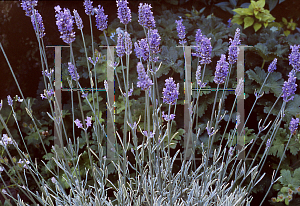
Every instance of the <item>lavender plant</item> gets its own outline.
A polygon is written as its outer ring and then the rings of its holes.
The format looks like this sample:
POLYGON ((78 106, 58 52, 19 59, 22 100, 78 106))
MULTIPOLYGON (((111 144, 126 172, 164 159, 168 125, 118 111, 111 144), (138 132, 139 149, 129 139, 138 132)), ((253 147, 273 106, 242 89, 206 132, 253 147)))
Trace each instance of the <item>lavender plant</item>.
MULTIPOLYGON (((130 63, 130 56, 132 52, 132 40, 126 28, 131 21, 131 11, 127 5, 127 0, 116 0, 118 17, 124 26, 124 31, 119 29, 116 51, 119 58, 124 82, 124 94, 116 70, 117 66, 116 62, 106 62, 114 68, 123 99, 125 110, 123 132, 114 127, 114 138, 119 141, 120 147, 116 146, 112 151, 116 155, 116 160, 110 160, 105 156, 101 139, 107 137, 105 126, 99 119, 99 113, 96 106, 100 101, 94 102, 94 93, 92 92, 93 101, 88 101, 88 94, 83 92, 80 82, 80 77, 75 66, 74 58, 67 63, 70 76, 68 80, 71 89, 74 80, 94 115, 88 116, 83 113, 79 91, 78 93, 81 116, 75 118, 73 109, 73 121, 76 127, 81 129, 86 139, 89 169, 85 168, 84 175, 78 164, 84 153, 79 153, 79 138, 76 139, 74 129, 72 138, 67 135, 61 110, 56 99, 52 97, 54 89, 51 77, 54 70, 49 70, 43 43, 44 31, 41 15, 34 8, 38 1, 22 1, 22 6, 26 14, 30 16, 37 38, 41 55, 42 73, 44 77, 45 92, 40 96, 48 100, 52 112, 47 114, 54 122, 57 127, 62 122, 63 130, 58 129, 59 140, 61 145, 66 142, 63 148, 53 146, 52 151, 56 154, 52 158, 58 169, 52 170, 43 162, 48 170, 53 176, 51 182, 43 177, 40 170, 28 153, 24 153, 16 143, 0 112, 0 120, 6 130, 7 134, 3 134, 0 144, 8 155, 12 165, 8 161, 0 162, 0 172, 4 173, 12 180, 34 205, 193 205, 250 205, 252 198, 250 194, 255 185, 265 176, 260 173, 268 155, 268 152, 283 119, 286 103, 293 100, 297 86, 295 76, 299 67, 299 45, 291 46, 290 64, 293 68, 282 88, 282 92, 278 99, 283 96, 283 103, 280 111, 274 122, 265 126, 268 115, 263 124, 258 126, 260 129, 254 140, 237 150, 236 146, 232 146, 228 149, 222 146, 228 123, 223 134, 219 148, 212 151, 212 146, 218 129, 218 125, 225 116, 220 114, 224 97, 224 90, 219 102, 218 113, 215 109, 219 85, 224 84, 224 89, 228 85, 231 69, 236 61, 239 51, 240 37, 240 30, 237 29, 228 51, 228 63, 224 53, 217 63, 214 78, 214 82, 218 85, 211 116, 206 128, 209 137, 207 149, 202 145, 202 163, 197 167, 192 161, 196 154, 191 155, 189 159, 183 159, 179 149, 172 157, 170 151, 171 141, 176 135, 171 136, 170 130, 175 118, 176 105, 179 94, 179 86, 172 77, 166 78, 162 96, 159 92, 156 74, 161 65, 157 66, 158 54, 160 50, 160 38, 150 5, 146 4, 139 4, 139 22, 145 33, 145 38, 134 42, 136 56, 139 60, 136 66, 138 81, 136 86, 145 92, 145 108, 144 129, 139 124, 142 119, 133 119, 133 111, 130 105, 130 100, 133 90, 129 88, 131 81, 129 77, 130 63), (256 156, 248 169, 244 159, 238 160, 237 157, 249 147, 246 158, 249 154, 260 134, 268 128, 269 138, 264 140, 256 154, 264 147, 265 149, 258 165, 253 166, 256 156), (113 183, 108 175, 107 162, 111 162, 116 169, 118 178, 117 185, 113 183), (89 140, 87 133, 89 127, 97 138, 97 148, 90 147, 89 140), (31 191, 28 185, 27 177, 30 173, 40 191, 31 191), (17 151, 20 157, 18 162, 12 158, 8 145, 12 145, 17 151), (180 156, 181 162, 180 170, 176 174, 172 171, 175 161, 180 156), (15 171, 15 177, 8 171, 17 165, 21 165, 21 169, 15 171), (135 157, 135 165, 128 160, 128 152, 135 157), (114 190, 114 197, 108 196, 109 189, 114 190), (247 179, 251 179, 246 188, 243 184, 247 179), (138 131, 143 135, 143 140, 138 139, 138 131), (53 111, 53 104, 58 108, 58 113, 53 111), (163 111, 163 104, 167 105, 167 111, 163 111), (128 173, 130 168, 134 170, 135 174, 128 173), (161 118, 167 122, 166 128, 161 118), (59 173, 63 173, 63 178, 59 178, 59 173), (195 169, 190 166, 194 165, 195 169)), ((96 70, 98 59, 93 48, 93 57, 88 57, 83 31, 83 26, 81 18, 75 9, 72 17, 70 10, 66 8, 62 10, 58 4, 55 8, 58 29, 61 34, 60 38, 71 47, 69 56, 74 57, 72 43, 75 39, 75 33, 73 29, 74 19, 77 27, 81 32, 90 79, 91 88, 97 89, 96 70), (95 73, 93 82, 89 62, 93 65, 95 73)), ((194 123, 201 89, 205 88, 204 77, 206 65, 210 64, 212 48, 210 41, 199 29, 196 34, 196 53, 192 54, 198 58, 196 77, 198 89, 196 101, 189 101, 190 120, 194 123), (204 65, 203 74, 199 64, 204 65)), ((95 15, 96 28, 103 33, 109 46, 105 31, 107 27, 107 17, 101 4, 94 9, 91 1, 85 0, 83 4, 90 21, 92 41, 93 46, 93 34, 91 16, 95 15)), ((184 48, 187 41, 185 37, 185 27, 182 20, 176 20, 179 42, 184 48)), ((26 111, 34 126, 32 130, 39 130, 29 102, 24 101, 26 111)), ((284 153, 299 123, 299 119, 292 118, 290 122, 290 135, 284 153)), ((244 81, 240 78, 235 93, 235 100, 230 115, 230 120, 237 98, 241 95, 244 81)), ((16 200, 9 191, 2 189, 2 195, 11 197, 17 205, 29 205, 18 196, 16 200)), ((14 110, 12 97, 8 94, 7 101, 12 110, 15 123, 19 125, 17 115, 14 110)), ((1 49, 18 86, 21 96, 25 99, 1 43, 1 49)), ((239 122, 238 120, 234 131, 229 133, 226 145, 233 145, 233 141, 239 122)), ((268 70, 269 74, 276 70, 277 59, 273 60, 268 70)), ((283 158, 274 173, 270 188, 279 178, 274 180, 283 158)), ((112 102, 107 101, 107 106, 112 116, 113 112, 112 102)), ((185 137, 192 138, 192 123, 188 132, 185 137)), ((264 82, 259 92, 255 92, 256 100, 260 97, 264 82)), ((255 101, 244 125, 243 130, 254 107, 255 101)), ((107 81, 103 81, 107 93, 109 88, 107 81)), ((24 139, 19 129, 25 148, 27 149, 24 139)), ((199 138, 200 130, 198 128, 196 138, 199 138)), ((14 101, 23 102, 19 97, 14 101)), ((1 175, 2 183, 7 187, 1 175)), ((47 155, 47 149, 43 147, 47 155)), ((43 144, 43 139, 39 137, 43 144)))

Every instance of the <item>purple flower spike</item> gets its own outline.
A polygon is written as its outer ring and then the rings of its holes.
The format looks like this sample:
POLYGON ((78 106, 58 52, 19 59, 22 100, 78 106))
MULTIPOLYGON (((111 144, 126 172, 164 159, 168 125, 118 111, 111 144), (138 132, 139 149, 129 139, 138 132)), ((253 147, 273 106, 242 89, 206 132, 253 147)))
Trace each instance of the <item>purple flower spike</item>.
POLYGON ((88 95, 88 93, 82 93, 81 97, 84 98, 86 98, 88 95))
POLYGON ((175 21, 177 25, 176 29, 177 29, 179 39, 180 39, 179 43, 181 44, 185 44, 186 42, 185 37, 186 33, 185 32, 185 26, 182 24, 183 20, 182 18, 181 20, 177 20, 175 21))
POLYGON ((269 66, 268 68, 268 72, 270 73, 274 72, 277 68, 276 69, 277 59, 276 57, 269 66))
POLYGON ((266 143, 266 149, 268 149, 271 145, 271 139, 269 138, 266 143))
POLYGON ((149 90, 153 84, 152 80, 149 77, 145 71, 144 67, 142 63, 143 62, 138 62, 137 66, 138 78, 139 81, 137 83, 137 87, 139 87, 144 91, 149 90))
POLYGON ((25 12, 25 15, 30 17, 33 13, 33 10, 36 5, 37 7, 37 2, 39 1, 35 0, 22 0, 21 6, 25 12))
POLYGON ((158 54, 160 51, 160 44, 161 38, 159 34, 158 33, 157 29, 152 30, 152 28, 148 33, 148 41, 147 40, 146 38, 144 39, 138 40, 138 41, 134 43, 135 49, 135 51, 137 58, 143 58, 144 62, 145 61, 149 60, 154 62, 158 61, 158 57, 157 56, 153 56, 153 58, 150 57, 150 50, 153 55, 156 54, 158 54), (149 45, 150 45, 150 49, 149 50, 149 45), (148 46, 148 42, 149 41, 149 44, 148 46))
POLYGON ((42 17, 37 10, 34 10, 33 14, 31 16, 31 20, 33 27, 36 32, 38 32, 38 37, 41 38, 45 36, 44 30, 45 32, 45 30, 42 17), (36 28, 36 24, 37 24, 38 28, 36 28), (35 20, 36 18, 36 22, 35 20))
POLYGON ((119 21, 125 25, 127 25, 131 20, 131 11, 127 5, 128 4, 127 0, 116 0, 117 5, 118 9, 118 18, 121 20, 119 21))
POLYGON ((197 57, 201 57, 201 55, 200 51, 202 43, 203 35, 200 29, 198 29, 196 33, 195 39, 196 43, 196 48, 195 46, 196 53, 192 53, 192 55, 197 57))
POLYGON ((83 126, 80 120, 78 119, 77 118, 74 122, 78 128, 83 128, 83 126))
POLYGON ((293 117, 290 122, 290 125, 289 129, 291 132, 291 134, 295 133, 295 132, 298 128, 299 122, 299 118, 294 119, 293 117))
POLYGON ((179 90, 179 83, 175 84, 175 82, 172 77, 169 77, 169 79, 166 79, 165 82, 165 88, 163 88, 163 102, 167 104, 175 105, 177 98, 178 100, 179 90))
POLYGON ((201 79, 200 81, 201 75, 201 66, 199 65, 196 72, 196 78, 197 84, 201 87, 199 88, 204 88, 205 87, 207 83, 202 83, 201 79))
POLYGON ((215 74, 214 82, 217 84, 223 84, 225 81, 227 74, 228 76, 228 70, 229 64, 230 63, 226 62, 226 56, 223 54, 222 54, 220 59, 217 63, 215 74))
POLYGON ((75 81, 77 80, 78 82, 79 78, 80 78, 78 72, 77 74, 77 70, 75 66, 70 62, 68 62, 69 68, 68 66, 68 70, 72 79, 75 81))
POLYGON ((240 46, 240 39, 239 41, 240 34, 240 30, 241 29, 237 28, 235 34, 234 39, 233 41, 230 37, 230 42, 229 51, 228 60, 230 64, 234 64, 237 60, 237 57, 240 50, 238 46, 239 44, 240 46))
POLYGON ((155 26, 155 21, 153 16, 153 12, 151 10, 152 6, 145 3, 145 4, 140 3, 139 5, 139 9, 138 11, 139 15, 139 19, 138 21, 140 25, 149 29, 154 29, 156 25, 155 26))
POLYGON ((56 12, 57 12, 55 16, 56 18, 56 24, 61 35, 60 38, 62 38, 63 41, 68 44, 72 43, 75 39, 75 32, 73 32, 73 22, 74 24, 73 18, 74 18, 71 14, 70 10, 65 8, 64 7, 64 11, 61 11, 60 7, 55 7, 56 12))
POLYGON ((85 8, 85 13, 88 15, 93 15, 93 6, 92 5, 93 1, 87 0, 85 0, 83 4, 85 8))
POLYGON ((106 29, 108 24, 107 19, 108 19, 108 15, 106 15, 104 14, 104 10, 102 6, 98 5, 98 9, 97 9, 95 17, 96 19, 96 23, 97 29, 102 31, 106 29))
POLYGON ((202 44, 200 50, 200 56, 202 59, 200 60, 200 64, 210 64, 211 62, 211 56, 212 48, 210 40, 211 39, 204 36, 202 40, 202 44))
POLYGON ((91 126, 92 124, 91 123, 92 119, 92 115, 91 117, 87 117, 87 119, 85 119, 87 128, 91 126))
POLYGON ((169 117, 166 113, 165 115, 163 110, 162 115, 162 116, 166 122, 167 121, 174 120, 175 118, 175 114, 170 114, 170 115, 169 117))
MULTIPOLYGON (((150 131, 150 138, 153 138, 155 134, 156 133, 154 133, 150 131)), ((148 131, 144 131, 142 132, 147 138, 148 136, 148 131)))
POLYGON ((159 49, 161 38, 159 34, 157 29, 153 29, 153 30, 151 29, 148 33, 148 39, 150 47, 150 50, 152 54, 156 54, 160 52, 160 47, 159 49))
POLYGON ((284 86, 282 87, 283 91, 283 95, 282 96, 284 101, 287 102, 294 99, 294 96, 292 96, 289 100, 288 97, 294 94, 297 89, 297 84, 294 82, 296 82, 295 71, 293 70, 289 73, 288 77, 289 75, 289 80, 284 82, 284 86))
POLYGON ((42 75, 44 75, 49 78, 51 78, 52 74, 54 71, 54 69, 52 69, 52 71, 51 69, 49 73, 47 70, 43 71, 42 70, 42 75))
POLYGON ((13 106, 13 101, 10 95, 8 95, 7 98, 8 104, 9 106, 13 106))
POLYGON ((125 40, 125 52, 128 56, 129 55, 132 53, 132 42, 130 38, 130 34, 127 32, 124 33, 125 38, 124 42, 125 40))
POLYGON ((75 22, 76 24, 78 29, 81 30, 83 28, 83 24, 82 20, 77 11, 77 10, 74 9, 73 12, 75 18, 75 22))
POLYGON ((292 65, 294 69, 298 72, 300 71, 300 53, 299 51, 300 45, 293 45, 295 46, 290 46, 290 47, 292 51, 290 55, 289 56, 289 65, 292 65))
POLYGON ((120 31, 118 34, 117 46, 116 51, 118 56, 120 57, 124 56, 125 52, 124 40, 123 35, 120 31))

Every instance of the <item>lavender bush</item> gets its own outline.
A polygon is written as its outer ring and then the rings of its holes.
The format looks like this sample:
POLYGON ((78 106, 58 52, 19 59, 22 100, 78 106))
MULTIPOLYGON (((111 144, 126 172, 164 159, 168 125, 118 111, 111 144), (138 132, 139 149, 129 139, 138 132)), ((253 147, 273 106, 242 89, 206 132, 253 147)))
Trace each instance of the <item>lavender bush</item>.
MULTIPOLYGON (((161 65, 157 65, 158 55, 160 48, 160 37, 150 5, 144 3, 139 5, 138 23, 143 27, 145 38, 133 43, 127 30, 127 26, 131 21, 131 11, 126 0, 117 0, 117 15, 124 27, 118 30, 118 35, 116 53, 120 57, 124 84, 124 88, 120 88, 125 108, 124 125, 123 131, 119 131, 114 127, 115 140, 119 140, 122 148, 121 156, 117 146, 114 151, 118 160, 106 160, 100 139, 106 138, 105 125, 101 124, 96 106, 100 101, 87 101, 94 115, 88 116, 83 113, 81 98, 88 100, 88 94, 84 92, 80 84, 80 76, 77 71, 73 53, 72 44, 75 39, 74 22, 81 33, 90 77, 90 86, 97 89, 96 68, 93 81, 89 61, 95 67, 98 61, 93 47, 93 57, 88 57, 83 31, 83 24, 78 12, 74 9, 72 17, 71 11, 58 5, 54 8, 56 13, 56 24, 61 35, 60 38, 71 47, 70 53, 71 59, 68 63, 68 69, 70 76, 68 80, 71 89, 74 84, 80 89, 82 94, 78 91, 79 103, 81 110, 81 120, 73 116, 73 123, 82 130, 86 138, 87 146, 86 151, 88 155, 91 171, 87 170, 85 174, 80 174, 78 163, 83 153, 79 153, 79 140, 74 137, 67 137, 65 127, 58 131, 59 140, 62 145, 64 136, 67 143, 59 152, 57 147, 52 148, 55 154, 53 159, 58 167, 57 171, 48 169, 53 175, 51 181, 54 187, 50 185, 48 180, 43 177, 33 158, 29 155, 24 139, 19 129, 24 145, 27 151, 23 152, 16 143, 0 113, 0 120, 8 134, 3 134, 0 144, 8 155, 13 166, 7 162, 0 163, 0 171, 14 180, 9 170, 16 165, 20 165, 23 170, 16 170, 15 175, 18 181, 14 182, 34 205, 172 205, 250 205, 252 198, 250 194, 255 185, 266 175, 260 173, 265 162, 270 148, 284 115, 286 103, 293 100, 297 86, 295 74, 299 71, 300 64, 299 45, 291 46, 292 52, 289 57, 290 64, 293 68, 283 86, 281 95, 277 98, 283 98, 281 109, 273 123, 269 122, 266 127, 267 116, 262 125, 258 124, 259 132, 249 144, 244 145, 242 149, 222 147, 222 143, 228 124, 222 137, 219 148, 212 151, 215 136, 218 131, 218 125, 225 116, 220 114, 224 100, 224 89, 221 99, 217 99, 218 89, 222 84, 226 89, 230 76, 230 72, 237 60, 240 42, 240 30, 237 29, 233 40, 231 39, 227 55, 223 53, 216 65, 214 81, 217 85, 217 90, 211 116, 206 128, 209 137, 207 149, 202 145, 202 162, 197 168, 193 160, 195 153, 188 159, 181 156, 179 149, 174 156, 169 155, 172 137, 170 130, 175 117, 175 113, 179 92, 179 84, 171 77, 166 79, 162 94, 158 93, 158 87, 156 73, 161 65), (138 81, 136 86, 145 92, 145 113, 144 128, 140 127, 140 120, 133 119, 132 111, 129 98, 134 90, 129 85, 130 56, 134 52, 139 61, 135 67, 137 71, 138 81), (268 128, 269 138, 264 140, 259 149, 265 149, 258 165, 254 165, 255 157, 250 167, 246 169, 245 159, 237 160, 238 155, 248 147, 247 158, 260 133, 268 128), (118 178, 117 185, 113 184, 108 175, 107 161, 111 161, 117 171, 118 178), (90 147, 87 131, 90 126, 97 137, 98 148, 94 149, 90 147), (34 179, 40 191, 31 191, 28 186, 27 177, 29 173, 34 179), (15 147, 21 158, 18 162, 12 158, 8 145, 15 147), (172 171, 175 159, 181 157, 181 169, 175 175, 172 171), (128 161, 128 153, 132 153, 135 159, 135 165, 128 161), (144 137, 142 143, 138 143, 137 131, 142 133, 144 137), (109 197, 107 193, 109 189, 114 190, 114 197, 109 197), (246 179, 251 179, 247 187, 242 186, 246 179), (168 105, 168 111, 162 111, 162 104, 168 105), (63 172, 63 180, 59 179, 59 172, 63 172), (162 123, 162 118, 168 123, 165 127, 162 123), (129 172, 130 167, 134 172, 133 177, 129 172), (88 181, 88 175, 92 175, 92 181, 88 181), (69 185, 70 191, 66 190, 64 185, 69 185), (219 102, 218 110, 215 112, 215 106, 219 102), (129 150, 130 140, 134 146, 129 150), (73 163, 73 168, 68 164, 69 160, 73 163), (150 104, 155 105, 150 110, 150 104), (97 163, 92 162, 96 157, 97 163), (113 186, 106 188, 109 183, 113 186), (132 51, 132 44, 136 47, 132 51)), ((42 17, 34 8, 38 1, 22 1, 22 7, 25 11, 25 15, 30 17, 35 31, 40 51, 45 90, 41 97, 49 102, 51 112, 49 116, 57 126, 64 121, 61 111, 54 113, 53 106, 58 107, 58 103, 53 96, 54 87, 51 78, 53 71, 48 67, 43 40, 45 30, 42 17)), ((198 29, 195 37, 196 44, 194 56, 198 58, 196 80, 198 89, 196 101, 189 101, 190 120, 194 122, 201 90, 205 87, 204 77, 206 66, 212 62, 211 57, 212 47, 209 39, 198 29)), ((91 1, 85 0, 83 4, 90 21, 91 35, 93 43, 93 31, 92 16, 95 16, 96 28, 103 33, 106 39, 107 17, 101 4, 94 8, 91 1)), ((13 106, 14 102, 23 102, 27 113, 32 121, 34 130, 38 130, 37 121, 34 117, 30 106, 30 102, 26 102, 9 62, 2 45, 0 46, 18 86, 22 99, 18 96, 13 100, 9 94, 7 98, 8 104, 11 107, 14 119, 19 128, 19 123, 13 106)), ((179 42, 184 48, 187 42, 185 36, 185 27, 182 19, 176 20, 179 42)), ((262 89, 270 73, 276 70, 277 58, 269 66, 267 77, 259 92, 255 92, 256 100, 243 126, 243 130, 258 98, 262 96, 262 89)), ((242 94, 244 81, 240 78, 235 93, 235 100, 230 115, 230 119, 238 97, 242 94)), ((18 196, 16 200, 9 190, 2 189, 2 195, 11 197, 17 205, 29 205, 18 196)), ((290 135, 284 153, 299 123, 299 119, 292 118, 290 122, 290 135)), ((232 145, 233 140, 239 124, 239 117, 237 117, 237 125, 227 139, 226 145, 232 145)), ((283 155, 271 182, 269 189, 280 178, 275 178, 283 158, 283 155)), ((112 102, 107 102, 108 109, 112 115, 113 106, 112 102)), ((116 69, 118 62, 106 62, 116 69)), ((108 84, 106 80, 103 85, 108 92, 108 84)), ((195 138, 187 133, 185 138, 195 138)), ((119 84, 119 74, 115 72, 119 84)), ((196 138, 200 137, 198 128, 196 138)), ((2 183, 7 187, 1 175, 2 183)), ((193 129, 190 123, 189 132, 193 129)), ((44 143, 43 148, 47 154, 44 143)), ((42 143, 43 139, 39 136, 42 143)))

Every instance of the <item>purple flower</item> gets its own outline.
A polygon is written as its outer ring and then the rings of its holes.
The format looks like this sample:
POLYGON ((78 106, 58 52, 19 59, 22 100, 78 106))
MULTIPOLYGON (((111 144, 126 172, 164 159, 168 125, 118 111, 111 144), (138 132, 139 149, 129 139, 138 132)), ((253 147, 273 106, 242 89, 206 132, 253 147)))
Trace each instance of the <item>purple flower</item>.
POLYGON ((209 136, 213 135, 216 131, 214 129, 214 127, 213 127, 209 129, 208 125, 206 128, 206 129, 209 136), (212 130, 212 131, 211 132, 211 130, 212 130))
POLYGON ((282 86, 283 91, 283 95, 282 96, 284 101, 287 102, 294 99, 294 96, 292 96, 289 100, 288 97, 294 94, 297 89, 296 79, 295 74, 295 70, 293 70, 289 73, 288 77, 289 75, 289 77, 288 81, 285 81, 283 87, 282 86))
POLYGON ((131 20, 131 11, 127 5, 128 4, 127 0, 116 0, 117 5, 118 9, 118 18, 121 20, 119 21, 125 25, 127 25, 131 20))
POLYGON ((128 123, 131 129, 135 130, 137 127, 137 125, 135 121, 132 126, 130 123, 128 123))
MULTIPOLYGON (((132 87, 131 89, 129 89, 128 93, 128 97, 132 96, 133 91, 132 87)), ((123 94, 126 98, 127 94, 126 93, 123 94)))
POLYGON ((231 18, 229 18, 228 22, 227 20, 228 24, 227 26, 228 28, 232 25, 231 21, 231 18))
POLYGON ((79 78, 80 78, 78 72, 77 74, 77 70, 75 66, 70 62, 68 62, 68 66, 69 64, 68 69, 68 70, 72 79, 75 81, 77 80, 78 82, 79 78))
POLYGON ((167 121, 174 120, 175 118, 175 114, 170 114, 170 115, 169 117, 166 113, 165 115, 163 110, 162 115, 162 116, 166 122, 167 121))
POLYGON ((203 36, 201 31, 199 28, 196 33, 195 39, 196 43, 196 48, 195 46, 196 53, 192 53, 192 55, 197 57, 201 57, 200 51, 202 43, 203 36))
POLYGON ((13 101, 10 95, 8 95, 7 98, 8 104, 9 106, 13 106, 13 101))
POLYGON ((48 97, 49 98, 54 94, 53 89, 49 89, 51 90, 44 90, 46 91, 45 95, 46 93, 48 97))
POLYGON ((233 41, 230 37, 230 42, 229 51, 228 60, 230 64, 234 64, 237 60, 237 57, 240 50, 238 46, 239 44, 240 46, 240 39, 239 41, 240 34, 240 30, 241 29, 237 28, 235 34, 234 39, 233 41))
POLYGON ((77 11, 77 10, 74 9, 73 12, 75 18, 75 22, 76 24, 78 29, 81 30, 83 28, 83 24, 82 20, 77 11))
MULTIPOLYGON (((30 163, 29 161, 25 159, 25 163, 23 166, 25 169, 28 169, 27 165, 30 163)), ((16 163, 23 164, 24 162, 22 159, 18 159, 20 160, 16 163)))
POLYGON ((289 65, 292 65, 294 69, 298 72, 300 71, 300 53, 299 51, 300 45, 293 45, 295 46, 290 46, 290 47, 292 50, 291 54, 289 56, 289 65))
POLYGON ((42 17, 37 10, 34 10, 33 14, 31 16, 31 20, 34 30, 38 33, 38 37, 41 38, 45 36, 44 30, 45 32, 45 30, 42 17), (38 27, 37 29, 36 27, 36 22, 38 27), (35 20, 36 18, 37 22, 35 20))
POLYGON ((204 37, 203 35, 202 42, 200 50, 200 56, 202 59, 200 60, 200 64, 207 64, 211 63, 211 56, 212 48, 210 40, 210 38, 207 38, 205 35, 204 37))
MULTIPOLYGON (((153 138, 155 134, 156 133, 154 133, 150 131, 150 138, 153 138)), ((142 132, 147 138, 148 136, 148 131, 144 131, 142 132)))
POLYGON ((87 128, 91 126, 92 115, 91 117, 87 117, 87 119, 85 119, 87 128))
POLYGON ((130 34, 127 32, 125 32, 124 35, 125 39, 124 37, 125 47, 125 52, 128 56, 129 55, 132 53, 132 42, 130 38, 130 34))
POLYGON ((88 95, 88 93, 82 93, 81 97, 84 98, 86 98, 88 95))
POLYGON ((83 4, 85 8, 85 13, 88 15, 93 15, 93 6, 92 5, 93 1, 87 0, 85 0, 83 4))
POLYGON ((150 47, 150 50, 152 54, 156 54, 160 52, 160 47, 159 49, 161 38, 159 34, 157 29, 152 29, 148 31, 148 39, 150 47))
POLYGON ((222 54, 220 59, 217 63, 215 74, 214 82, 217 84, 223 84, 225 81, 226 77, 228 74, 228 68, 229 64, 230 63, 226 62, 226 56, 223 54, 222 54))
POLYGON ((125 52, 124 41, 123 35, 120 31, 118 34, 118 37, 116 51, 118 56, 120 57, 124 56, 125 52))
POLYGON ((182 24, 183 20, 182 18, 181 20, 177 20, 175 21, 177 25, 176 29, 177 29, 179 39, 180 39, 179 43, 181 44, 185 44, 186 42, 185 37, 186 33, 185 32, 185 26, 182 24))
POLYGON ((56 7, 55 8, 55 9, 57 13, 55 16, 56 18, 56 24, 61 35, 60 38, 62 38, 63 41, 68 44, 72 43, 75 39, 75 32, 73 32, 73 22, 74 24, 73 17, 69 9, 64 8, 64 11, 62 11, 56 7))
POLYGON ((179 83, 177 83, 177 87, 175 83, 175 82, 172 77, 169 77, 169 79, 166 79, 165 82, 165 88, 163 88, 163 102, 167 104, 170 104, 175 105, 177 98, 178 100, 179 90, 179 83))
POLYGON ((153 16, 153 12, 151 10, 151 5, 145 3, 145 4, 140 3, 139 6, 139 11, 138 9, 139 17, 138 15, 139 20, 138 21, 140 25, 149 29, 154 29, 155 27, 155 21, 153 16))
POLYGON ((95 61, 93 61, 91 57, 88 57, 89 62, 91 63, 95 66, 97 63, 99 59, 99 57, 95 57, 95 61))
POLYGON ((78 119, 77 118, 74 122, 78 128, 83 128, 83 126, 80 120, 78 119))
POLYGON ((150 52, 151 50, 152 55, 157 54, 160 52, 160 44, 161 38, 157 30, 158 29, 151 30, 153 29, 149 30, 147 36, 148 40, 147 42, 147 39, 146 38, 139 40, 138 41, 134 43, 135 49, 135 51, 137 58, 143 58, 144 62, 145 61, 149 60, 154 62, 158 61, 158 57, 157 56, 153 56, 153 58, 150 57, 150 52), (148 45, 148 41, 150 42, 149 43, 149 45, 148 45), (149 46, 150 45, 150 48, 149 50, 149 46))
POLYGON ((270 147, 271 143, 271 139, 269 138, 266 143, 266 150, 270 147))
POLYGON ((269 66, 268 68, 268 72, 270 73, 274 72, 277 68, 276 69, 277 59, 276 57, 269 66))
POLYGON ((42 75, 44 75, 49 78, 51 78, 52 74, 54 71, 54 70, 53 68, 50 72, 46 71, 48 70, 42 71, 42 75))
POLYGON ((5 147, 9 144, 13 144, 13 140, 9 137, 8 136, 7 134, 3 134, 2 138, 0 142, 0 146, 1 145, 5 147))
POLYGON ((149 77, 145 71, 144 67, 142 63, 143 62, 138 62, 137 65, 138 79, 139 81, 137 83, 137 87, 139 87, 143 90, 146 91, 144 90, 149 90, 153 84, 152 80, 149 77))
POLYGON ((294 132, 298 129, 299 119, 299 118, 294 119, 293 117, 290 122, 290 126, 289 129, 291 132, 291 134, 296 133, 294 132))
POLYGON ((104 10, 102 6, 100 5, 98 5, 98 9, 96 11, 96 16, 95 14, 96 22, 97 29, 102 31, 106 29, 108 24, 107 19, 108 19, 108 15, 106 15, 104 14, 104 10))
POLYGON ((34 7, 37 6, 37 2, 39 1, 36 0, 22 0, 21 6, 25 12, 25 15, 30 17, 32 15, 34 7))
POLYGON ((149 58, 149 46, 147 40, 148 39, 141 39, 134 43, 135 49, 136 54, 137 58, 143 58, 144 61, 147 61, 149 58))
POLYGON ((205 87, 207 83, 202 83, 201 79, 200 81, 201 75, 201 66, 199 65, 196 72, 196 79, 197 83, 200 87, 201 88, 205 87))
POLYGON ((41 98, 44 99, 50 99, 53 94, 54 94, 53 89, 49 90, 44 90, 44 94, 40 94, 41 98))

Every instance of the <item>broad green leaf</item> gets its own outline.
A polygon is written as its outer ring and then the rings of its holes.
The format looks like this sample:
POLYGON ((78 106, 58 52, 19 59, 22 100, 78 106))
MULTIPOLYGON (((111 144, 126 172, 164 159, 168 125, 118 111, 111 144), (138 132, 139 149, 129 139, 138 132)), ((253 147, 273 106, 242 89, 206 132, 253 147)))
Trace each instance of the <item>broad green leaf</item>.
POLYGON ((234 9, 233 11, 240 15, 253 15, 253 13, 251 9, 247 8, 236 8, 238 9, 234 9))
POLYGON ((300 145, 299 142, 294 143, 296 144, 289 144, 288 148, 291 153, 292 153, 292 155, 296 156, 298 153, 300 149, 300 145))
POLYGON ((288 24, 287 19, 283 17, 282 16, 282 21, 286 26, 288 24))
POLYGON ((263 8, 265 5, 265 0, 260 0, 256 2, 257 4, 256 5, 261 8, 263 8))
POLYGON ((287 186, 292 180, 291 172, 288 170, 283 169, 283 170, 280 171, 281 175, 282 176, 279 180, 282 185, 287 186))
POLYGON ((252 25, 253 25, 254 21, 255 20, 251 17, 248 17, 244 18, 244 29, 252 25))
POLYGON ((256 32, 261 28, 262 24, 257 22, 256 22, 253 27, 254 27, 255 32, 256 32))
POLYGON ((281 158, 283 154, 285 146, 281 140, 275 139, 273 142, 273 143, 269 151, 269 153, 273 155, 279 157, 277 158, 281 158))
POLYGON ((285 36, 287 36, 291 33, 289 32, 291 31, 287 30, 285 31, 284 32, 285 36))
POLYGON ((231 22, 234 23, 236 23, 240 25, 243 23, 243 18, 239 17, 236 17, 234 16, 231 22))

